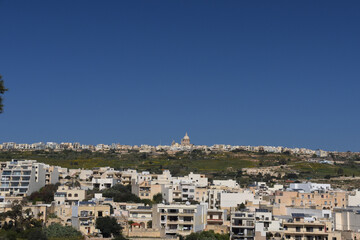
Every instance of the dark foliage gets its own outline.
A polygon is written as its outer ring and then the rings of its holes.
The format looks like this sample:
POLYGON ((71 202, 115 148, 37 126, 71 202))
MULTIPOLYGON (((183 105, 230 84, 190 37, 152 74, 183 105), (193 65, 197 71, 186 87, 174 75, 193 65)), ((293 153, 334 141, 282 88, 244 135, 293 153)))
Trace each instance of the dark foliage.
POLYGON ((0 74, 0 113, 4 112, 3 111, 3 105, 2 103, 3 99, 2 95, 7 91, 9 90, 7 89, 6 89, 4 85, 4 80, 3 82, 2 77, 0 74))
POLYGON ((156 194, 153 196, 153 202, 156 203, 161 203, 163 200, 162 194, 160 193, 156 194))
POLYGON ((228 240, 229 238, 229 234, 223 234, 213 233, 215 232, 211 230, 209 231, 204 231, 196 233, 191 233, 190 235, 186 236, 185 240, 203 240, 205 239, 210 240, 228 240))
POLYGON ((27 239, 30 240, 47 240, 47 237, 41 228, 37 228, 33 229, 33 230, 29 232, 27 239))
POLYGON ((120 236, 121 234, 122 227, 118 224, 116 219, 113 217, 105 216, 107 217, 100 217, 96 219, 96 228, 99 229, 104 238, 108 238, 112 236, 120 236))
POLYGON ((103 191, 103 196, 109 198, 113 198, 115 202, 133 202, 138 203, 142 202, 140 198, 135 195, 131 193, 131 187, 130 185, 126 186, 120 185, 122 184, 119 184, 115 185, 111 188, 104 190, 103 191))
POLYGON ((57 189, 60 184, 58 183, 56 184, 50 184, 43 187, 38 191, 34 192, 29 196, 28 195, 28 200, 32 202, 41 201, 45 202, 46 203, 51 203, 54 199, 54 195, 57 190, 57 189))
POLYGON ((4 221, 2 227, 0 231, 0 239, 46 239, 42 233, 42 222, 37 220, 33 218, 31 210, 29 209, 24 210, 23 207, 24 202, 18 203, 19 202, 14 202, 10 210, 4 213, 0 213, 0 220, 4 221))
POLYGON ((46 228, 44 230, 45 235, 49 238, 67 239, 71 238, 72 239, 82 239, 82 235, 81 232, 77 231, 77 230, 70 226, 64 226, 58 223, 54 223, 56 224, 52 224, 46 228))

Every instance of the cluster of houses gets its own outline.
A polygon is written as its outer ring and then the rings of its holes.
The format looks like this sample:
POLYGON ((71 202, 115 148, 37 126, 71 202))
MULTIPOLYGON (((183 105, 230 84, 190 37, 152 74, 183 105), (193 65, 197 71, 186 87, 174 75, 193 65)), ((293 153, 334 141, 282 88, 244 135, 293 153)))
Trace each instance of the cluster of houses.
POLYGON ((181 177, 172 176, 168 169, 159 174, 130 170, 119 171, 109 167, 96 168, 91 170, 81 169, 69 169, 48 165, 31 160, 14 160, 1 163, 0 212, 7 212, 15 201, 19 201, 47 184, 61 183, 54 195, 54 202, 46 204, 40 202, 30 203, 24 208, 30 208, 35 218, 43 220, 44 224, 60 223, 64 225, 72 226, 88 236, 96 236, 101 235, 95 224, 97 217, 114 216, 123 227, 123 234, 130 238, 147 237, 163 239, 189 235, 190 233, 211 230, 217 233, 229 234, 231 239, 251 240, 256 239, 325 240, 360 239, 360 192, 332 188, 330 184, 323 184, 307 182, 301 183, 291 183, 287 186, 277 184, 270 186, 263 182, 257 182, 244 188, 232 179, 210 181, 205 175, 192 173, 181 177), (117 184, 131 185, 131 192, 141 199, 152 199, 161 197, 159 202, 149 205, 144 203, 116 202, 111 198, 104 197, 101 191, 112 187, 117 184), (87 191, 96 192, 91 198, 87 197, 87 191))
POLYGON ((318 157, 327 157, 328 153, 327 151, 319 150, 314 150, 303 148, 290 148, 279 146, 237 146, 222 144, 216 144, 212 146, 200 145, 195 145, 190 143, 190 139, 187 132, 179 144, 173 141, 171 145, 163 145, 153 146, 144 144, 140 146, 136 145, 122 145, 117 143, 109 144, 88 145, 77 142, 73 143, 69 142, 55 143, 57 142, 41 142, 29 144, 25 143, 5 142, 0 145, 0 151, 16 150, 19 151, 33 151, 37 150, 54 151, 60 151, 67 150, 80 151, 84 150, 106 152, 112 150, 121 153, 128 153, 133 151, 147 153, 161 154, 165 153, 172 154, 181 151, 189 152, 188 151, 198 150, 207 152, 216 151, 224 152, 235 151, 265 152, 274 153, 283 153, 285 152, 293 154, 310 155, 315 155, 318 157))

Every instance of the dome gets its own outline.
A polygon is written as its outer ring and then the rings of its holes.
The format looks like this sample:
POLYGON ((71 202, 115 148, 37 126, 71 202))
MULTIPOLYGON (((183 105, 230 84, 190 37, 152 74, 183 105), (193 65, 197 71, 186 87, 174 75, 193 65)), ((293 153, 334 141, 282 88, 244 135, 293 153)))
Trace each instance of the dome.
POLYGON ((186 134, 183 139, 189 139, 189 137, 187 133, 186 134))

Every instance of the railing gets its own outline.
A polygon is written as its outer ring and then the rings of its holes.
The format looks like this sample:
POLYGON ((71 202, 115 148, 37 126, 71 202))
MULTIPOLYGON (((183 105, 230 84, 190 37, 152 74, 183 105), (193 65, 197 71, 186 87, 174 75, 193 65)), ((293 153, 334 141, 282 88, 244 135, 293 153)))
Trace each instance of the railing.
POLYGON ((254 223, 252 223, 238 224, 232 223, 232 226, 238 226, 249 227, 253 227, 254 225, 254 223))

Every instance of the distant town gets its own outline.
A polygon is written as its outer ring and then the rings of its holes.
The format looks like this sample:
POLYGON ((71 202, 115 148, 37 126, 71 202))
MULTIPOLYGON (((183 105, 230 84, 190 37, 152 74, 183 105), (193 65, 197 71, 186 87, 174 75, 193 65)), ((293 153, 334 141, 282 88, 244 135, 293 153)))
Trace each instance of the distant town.
POLYGON ((69 150, 78 151, 87 150, 95 152, 99 151, 100 152, 115 151, 121 153, 126 153, 130 151, 135 151, 147 153, 159 153, 166 152, 169 154, 173 154, 177 152, 186 151, 184 152, 196 150, 205 151, 221 151, 225 152, 234 151, 266 152, 271 153, 284 153, 306 155, 315 155, 318 157, 326 157, 330 153, 339 153, 335 151, 325 151, 320 149, 314 150, 303 148, 293 148, 278 146, 237 146, 221 144, 216 144, 212 146, 198 145, 191 144, 189 135, 186 133, 184 137, 182 138, 180 143, 173 141, 171 145, 160 145, 156 146, 146 145, 122 145, 117 143, 109 144, 86 145, 78 142, 73 143, 69 142, 55 143, 57 142, 41 142, 29 144, 25 143, 5 142, 0 145, 0 151, 14 150, 23 151, 48 150, 57 151, 69 150))

